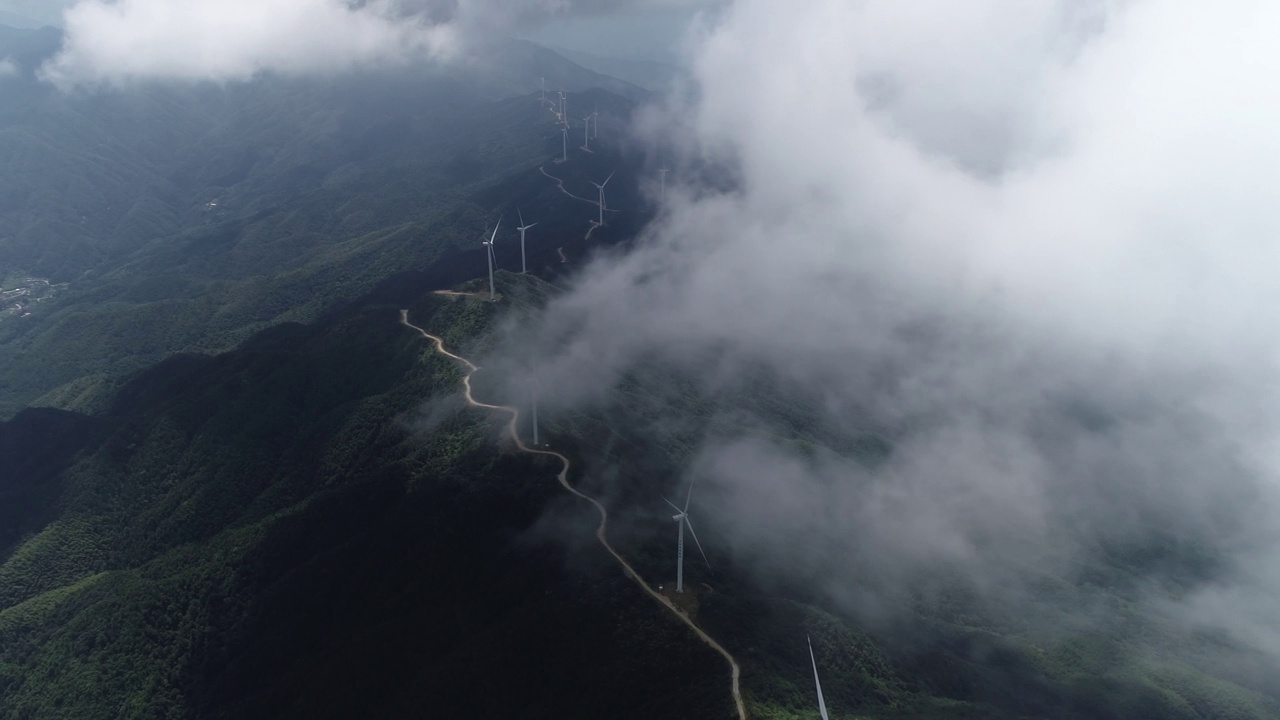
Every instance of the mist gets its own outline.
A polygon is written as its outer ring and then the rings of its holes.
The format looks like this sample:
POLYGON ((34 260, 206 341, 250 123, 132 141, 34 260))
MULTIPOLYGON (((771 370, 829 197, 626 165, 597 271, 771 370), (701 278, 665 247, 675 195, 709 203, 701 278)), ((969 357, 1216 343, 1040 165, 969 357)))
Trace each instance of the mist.
POLYGON ((480 53, 489 41, 560 19, 596 17, 622 11, 694 9, 710 4, 707 0, 524 0, 515 3, 492 0, 189 0, 79 0, 62 11, 65 42, 59 54, 41 68, 41 78, 62 88, 120 86, 143 82, 229 82, 250 80, 263 74, 314 75, 428 62, 452 62, 480 53))
POLYGON ((710 398, 776 395, 807 409, 826 446, 805 445, 766 413, 721 407, 736 420, 695 435, 696 455, 671 486, 696 478, 706 488, 695 504, 717 531, 704 541, 763 579, 796 581, 851 610, 885 612, 945 569, 997 607, 1012 602, 1031 613, 1034 582, 1048 575, 1076 582, 1101 564, 1119 568, 1113 589, 1189 626, 1223 628, 1262 650, 1280 651, 1268 600, 1280 587, 1280 524, 1276 520, 1277 346, 1274 334, 1280 166, 1280 56, 1272 42, 1280 8, 1252 2, 903 3, 820 0, 798 6, 739 0, 687 40, 695 85, 640 116, 634 134, 653 150, 653 168, 669 165, 666 202, 633 253, 600 259, 582 273, 536 329, 546 408, 608 407, 617 385, 646 365, 672 368, 710 398), (887 438, 892 451, 873 462, 841 449, 870 435, 887 438), (729 168, 731 189, 714 190, 699 168, 729 168))

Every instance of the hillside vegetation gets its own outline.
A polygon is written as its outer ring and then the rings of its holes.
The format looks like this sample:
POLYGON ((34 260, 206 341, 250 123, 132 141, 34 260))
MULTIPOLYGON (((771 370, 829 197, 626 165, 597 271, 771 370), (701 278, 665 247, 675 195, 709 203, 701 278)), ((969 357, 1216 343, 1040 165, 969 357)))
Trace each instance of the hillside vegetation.
MULTIPOLYGON (((537 217, 547 217, 566 201, 536 170, 560 150, 559 134, 534 93, 539 72, 573 90, 602 85, 635 95, 638 91, 526 44, 512 43, 499 55, 523 58, 527 63, 449 69, 423 67, 318 80, 269 78, 221 87, 142 86, 125 90, 60 93, 29 74, 58 44, 57 32, 0 29, 0 57, 16 57, 24 74, 0 82, 0 264, 3 273, 67 284, 53 298, 29 309, 30 315, 0 317, 0 418, 33 403, 98 413, 117 378, 179 352, 224 352, 270 324, 313 321, 330 309, 361 296, 393 272, 430 272, 445 286, 483 271, 483 254, 459 254, 461 248, 477 248, 484 230, 517 205, 537 217)), ((595 90, 570 100, 599 106, 606 117, 624 117, 631 107, 625 98, 595 90)), ((532 237, 535 263, 557 263, 546 234, 532 237)), ((517 257, 505 254, 505 267, 516 267, 517 257)))
MULTIPOLYGON (((581 508, 564 502, 550 468, 496 445, 496 418, 457 404, 458 369, 398 323, 395 308, 370 305, 314 328, 287 324, 260 334, 239 350, 213 358, 179 357, 140 374, 114 396, 111 411, 95 421, 49 410, 24 413, 0 428, 0 448, 59 423, 85 426, 79 435, 62 435, 60 448, 34 448, 26 463, 58 478, 27 506, 58 506, 57 518, 25 527, 25 540, 6 542, 0 580, 0 717, 418 717, 443 711, 505 717, 628 717, 729 716, 718 659, 642 598, 591 543, 581 508), (78 451, 61 472, 49 456, 65 457, 68 444, 78 451), (549 516, 564 521, 554 532, 538 525, 549 516), (561 542, 579 548, 566 566, 561 542)), ((488 303, 431 299, 412 310, 416 320, 442 334, 457 326, 482 333, 493 310, 488 303)))

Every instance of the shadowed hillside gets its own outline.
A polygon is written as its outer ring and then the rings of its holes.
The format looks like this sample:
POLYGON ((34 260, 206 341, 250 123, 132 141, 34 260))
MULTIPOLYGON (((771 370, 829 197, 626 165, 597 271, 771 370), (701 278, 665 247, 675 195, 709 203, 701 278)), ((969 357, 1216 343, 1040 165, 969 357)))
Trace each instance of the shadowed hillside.
MULTIPOLYGON (((152 717, 414 717, 435 713, 537 717, 726 717, 719 660, 643 599, 591 543, 583 507, 566 501, 547 467, 495 446, 495 418, 456 404, 457 369, 397 322, 396 309, 375 305, 312 327, 285 325, 263 332, 235 352, 213 358, 177 358, 139 374, 117 393, 103 422, 111 428, 95 447, 68 435, 57 459, 37 443, 18 454, 13 444, 48 431, 51 422, 88 423, 68 413, 29 411, 0 428, 0 447, 29 471, 60 479, 57 519, 28 515, 32 537, 0 567, 4 590, 0 603, 0 717, 114 717, 121 705, 152 717)), ((493 310, 489 304, 433 299, 414 307, 413 317, 439 332, 483 333, 493 310)), ((17 497, 27 510, 42 507, 42 497, 17 497)))

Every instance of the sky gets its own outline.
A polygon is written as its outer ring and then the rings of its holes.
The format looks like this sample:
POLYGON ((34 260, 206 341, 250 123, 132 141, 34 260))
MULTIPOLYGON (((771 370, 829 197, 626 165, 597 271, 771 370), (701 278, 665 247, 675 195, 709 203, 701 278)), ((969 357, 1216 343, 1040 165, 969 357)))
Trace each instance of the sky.
POLYGON ((892 603, 884 588, 907 586, 945 566, 994 598, 1022 593, 1017 569, 1030 566, 1069 577, 1104 546, 1183 543, 1213 557, 1218 570, 1188 590, 1152 589, 1178 618, 1222 627, 1270 653, 1280 651, 1270 600, 1280 592, 1280 518, 1277 508, 1280 282, 1280 92, 1279 5, 1255 0, 1001 0, 648 2, 492 1, 339 3, 335 0, 79 0, 64 15, 69 41, 43 77, 65 87, 171 80, 237 82, 267 71, 301 75, 428 58, 446 62, 494 33, 547 33, 634 18, 697 17, 679 42, 693 85, 643 111, 631 132, 657 162, 672 166, 663 211, 631 254, 602 259, 580 274, 538 327, 547 409, 606 405, 619 382, 642 364, 660 364, 695 379, 701 392, 748 397, 759 379, 814 410, 813 422, 835 447, 876 431, 894 441, 889 459, 873 467, 835 449, 813 453, 788 444, 776 420, 743 408, 729 430, 698 435, 694 461, 677 482, 700 478, 698 510, 718 532, 702 541, 741 564, 782 576, 797 572, 793 547, 816 548, 805 557, 826 596, 854 607, 892 603))
POLYGON ((62 9, 70 3, 59 0, 0 0, 0 14, 7 12, 19 17, 34 21, 35 24, 60 25, 62 9))

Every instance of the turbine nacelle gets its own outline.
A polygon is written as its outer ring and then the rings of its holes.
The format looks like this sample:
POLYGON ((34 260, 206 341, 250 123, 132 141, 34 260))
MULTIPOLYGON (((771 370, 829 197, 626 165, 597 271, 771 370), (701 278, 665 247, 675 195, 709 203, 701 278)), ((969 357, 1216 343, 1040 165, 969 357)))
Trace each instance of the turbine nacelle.
POLYGON ((664 496, 663 500, 677 512, 672 517, 673 521, 677 522, 679 530, 677 550, 677 592, 683 593, 683 573, 684 535, 686 528, 693 539, 709 570, 711 566, 695 532, 688 514, 688 510, 691 499, 692 485, 691 482, 686 497, 686 501, 683 508, 677 505, 664 496))
POLYGON ((488 264, 490 292, 490 301, 493 301, 496 297, 494 278, 494 266, 495 256, 493 248, 496 238, 496 234, 500 227, 502 216, 500 216, 499 221, 496 223, 490 238, 487 240, 482 240, 482 244, 486 247, 486 253, 488 264))
POLYGON ((523 219, 522 214, 518 208, 518 215, 521 225, 516 229, 519 231, 524 231, 533 227, 537 225, 536 222, 525 225, 523 219))

